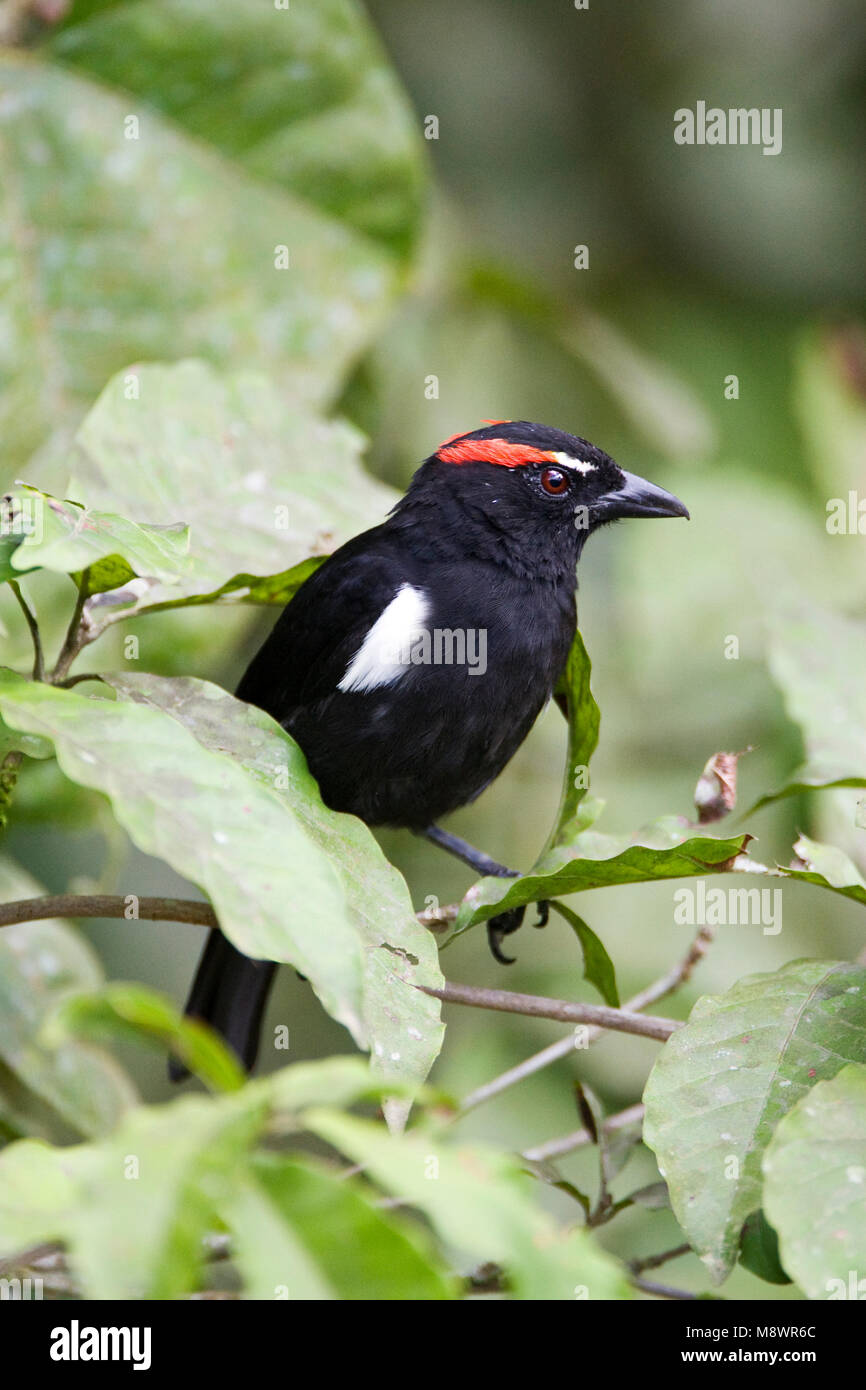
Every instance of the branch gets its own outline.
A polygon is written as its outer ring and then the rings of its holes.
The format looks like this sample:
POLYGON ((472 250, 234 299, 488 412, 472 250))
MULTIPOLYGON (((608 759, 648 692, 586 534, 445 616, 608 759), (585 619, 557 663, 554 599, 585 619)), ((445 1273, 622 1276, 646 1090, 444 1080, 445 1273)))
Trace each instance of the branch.
POLYGON ((630 1281, 634 1287, 653 1296, 672 1300, 697 1301, 702 1295, 685 1290, 647 1280, 639 1276, 633 1276, 630 1281))
POLYGON ((671 993, 681 985, 689 980, 696 966, 706 954, 716 935, 712 927, 701 926, 688 951, 680 963, 641 992, 628 1001, 625 1007, 631 1010, 639 1011, 671 993))
MULTIPOLYGON (((49 918, 127 918, 129 914, 129 898, 136 895, 90 895, 58 894, 0 904, 0 928, 18 923, 49 918)), ((174 921, 216 928, 218 923, 212 907, 204 901, 156 897, 138 897, 135 917, 151 921, 174 921)))
MULTIPOLYGON (((557 1061, 569 1055, 576 1047, 574 1034, 570 1033, 563 1038, 543 1049, 472 1092, 465 1098, 455 1118, 557 1061)), ((698 932, 683 960, 663 976, 627 1001, 623 1006, 626 1011, 635 1013, 671 993, 690 978, 695 967, 707 952, 714 938, 714 930, 703 925, 698 932)), ((593 1027, 583 1041, 590 1044, 602 1035, 603 1029, 593 1027)), ((423 920, 424 914, 419 914, 419 920, 423 920)))
POLYGON ((686 1243, 655 1255, 637 1259, 631 1261, 629 1267, 633 1274, 639 1275, 646 1271, 658 1268, 670 1261, 692 1253, 692 1247, 686 1243))
POLYGON ((18 582, 9 580, 9 585, 22 610, 30 632, 34 650, 34 662, 32 676, 33 681, 43 681, 45 673, 44 668, 44 658, 39 629, 35 614, 30 607, 21 590, 18 582))
MULTIPOLYGON (((588 1129, 583 1128, 568 1135, 554 1139, 523 1152, 522 1156, 530 1162, 543 1162, 569 1153, 576 1149, 595 1143, 595 1137, 588 1129)), ((607 1118, 601 1127, 604 1135, 608 1136, 616 1131, 626 1128, 641 1121, 644 1115, 644 1105, 637 1103, 607 1118)))
POLYGON ((421 986, 415 986, 427 994, 448 1002, 578 1024, 588 1024, 617 1031, 648 1037, 665 1042, 682 1024, 674 1020, 631 1013, 625 1010, 498 990, 490 990, 454 983, 446 983, 443 989, 421 986))
POLYGON ((70 668, 83 648, 95 639, 86 630, 83 620, 83 611, 87 596, 82 582, 78 589, 76 600, 69 626, 51 678, 52 684, 60 684, 67 676, 70 668))

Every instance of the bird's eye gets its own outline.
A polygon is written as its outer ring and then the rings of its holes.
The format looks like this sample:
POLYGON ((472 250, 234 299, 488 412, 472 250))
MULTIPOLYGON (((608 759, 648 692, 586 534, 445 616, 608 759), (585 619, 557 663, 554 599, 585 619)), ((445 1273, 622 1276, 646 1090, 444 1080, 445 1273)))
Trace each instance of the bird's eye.
POLYGON ((565 472, 557 468, 545 468, 541 475, 541 486, 548 495, 555 496, 561 496, 568 490, 569 480, 565 472))

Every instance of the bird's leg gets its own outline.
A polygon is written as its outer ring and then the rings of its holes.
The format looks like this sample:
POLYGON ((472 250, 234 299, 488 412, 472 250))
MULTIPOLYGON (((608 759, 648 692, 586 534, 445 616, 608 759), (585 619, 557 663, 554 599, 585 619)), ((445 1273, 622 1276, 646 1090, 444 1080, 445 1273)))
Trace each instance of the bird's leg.
MULTIPOLYGON (((432 824, 421 832, 430 841, 460 859, 481 876, 518 877, 518 873, 487 856, 459 837, 432 824)), ((488 942, 494 958, 501 964, 514 963, 515 958, 507 957, 501 949, 501 941, 521 926, 525 911, 524 906, 509 910, 487 921, 488 942)), ((545 926, 548 916, 548 907, 546 903, 538 903, 539 917, 537 926, 545 926)))
POLYGON ((425 838, 460 859, 481 876, 518 877, 518 873, 501 864, 475 848, 466 841, 434 824, 432 824, 421 832, 425 838))

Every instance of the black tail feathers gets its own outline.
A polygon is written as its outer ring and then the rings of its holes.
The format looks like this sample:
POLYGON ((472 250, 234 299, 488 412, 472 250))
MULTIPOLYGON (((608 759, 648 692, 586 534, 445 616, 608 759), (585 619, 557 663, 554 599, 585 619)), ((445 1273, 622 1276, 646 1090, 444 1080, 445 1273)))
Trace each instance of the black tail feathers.
MULTIPOLYGON (((203 1020, 220 1033, 248 1071, 253 1068, 258 1051, 262 1019, 276 968, 274 962, 254 960, 239 952, 218 929, 210 932, 185 1009, 187 1015, 203 1020)), ((189 1075, 188 1069, 176 1058, 169 1060, 169 1076, 172 1081, 181 1081, 189 1075)))

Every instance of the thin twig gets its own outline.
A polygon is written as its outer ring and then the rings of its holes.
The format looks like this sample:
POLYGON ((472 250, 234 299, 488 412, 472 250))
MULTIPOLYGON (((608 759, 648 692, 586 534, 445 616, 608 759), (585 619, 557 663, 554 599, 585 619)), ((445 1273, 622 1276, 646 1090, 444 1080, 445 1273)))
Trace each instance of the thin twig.
MULTIPOLYGON (((524 1151, 522 1156, 529 1161, 540 1162, 554 1159, 595 1142, 594 1137, 588 1129, 583 1128, 568 1135, 556 1138, 524 1151)), ((607 1137, 614 1132, 640 1122, 644 1115, 644 1105, 637 1103, 607 1118, 602 1127, 604 1133, 607 1137)))
POLYGON ((681 961, 668 972, 628 1001, 625 1007, 630 1010, 639 1011, 671 993, 689 980, 696 966, 706 954, 715 937, 713 927, 701 926, 688 951, 681 961))
POLYGON ((702 1295, 685 1290, 643 1279, 642 1277, 635 1276, 629 1281, 638 1289, 656 1297, 674 1300, 697 1301, 702 1295))
POLYGON ((93 639, 85 630, 82 620, 87 595, 83 585, 78 588, 76 600, 69 626, 51 678, 52 684, 59 685, 67 676, 70 668, 82 649, 93 639))
MULTIPOLYGON (((129 914, 129 898, 137 895, 90 895, 58 894, 0 904, 0 928, 23 922, 53 918, 119 918, 135 920, 129 914)), ((174 921, 217 928, 219 923, 212 907, 204 901, 156 897, 137 897, 136 917, 142 920, 174 921)), ((425 913, 417 916, 423 926, 425 913)))
MULTIPOLYGON (((129 918, 132 895, 90 895, 58 894, 0 904, 0 928, 22 922, 53 918, 129 918)), ((204 901, 157 897, 136 897, 134 918, 151 921, 174 921, 216 928, 218 923, 212 907, 204 901)))
POLYGON ((102 682, 104 678, 103 674, 87 672, 73 676, 61 681, 54 682, 59 688, 70 689, 76 685, 88 681, 97 681, 102 682))
MULTIPOLYGON (((473 1091, 464 1100, 455 1118, 557 1061, 566 1057, 579 1046, 572 1032, 473 1091)), ((625 1002, 624 1010, 635 1013, 673 992, 690 978, 696 966, 707 952, 714 938, 713 929, 703 925, 698 932, 687 953, 680 963, 645 989, 625 1002)), ((603 1035, 604 1029, 594 1028, 585 1033, 581 1041, 581 1050, 603 1035)))
POLYGON ((32 676, 33 681, 43 681, 45 673, 44 666, 44 657, 39 628, 35 614, 23 594, 18 581, 9 581, 9 586, 21 608, 30 631, 34 652, 34 662, 32 676))
POLYGON ((586 1024, 651 1038, 664 1042, 683 1024, 674 1020, 631 1013, 625 1010, 498 990, 489 990, 447 981, 443 989, 417 985, 422 992, 446 1002, 578 1024, 586 1024))
POLYGON ((459 1110, 454 1114, 456 1118, 537 1072, 574 1051, 577 1045, 573 1030, 564 1038, 557 1041, 501 1074, 489 1082, 477 1088, 464 1098, 459 1110))
POLYGON ((691 1253, 693 1249, 687 1242, 678 1246, 655 1255, 633 1260, 629 1265, 630 1270, 636 1275, 641 1275, 644 1271, 658 1268, 670 1261, 691 1253))
POLYGON ((12 1271, 36 1265, 60 1253, 61 1247, 56 1243, 43 1243, 36 1246, 27 1248, 10 1256, 0 1259, 0 1277, 12 1271))

